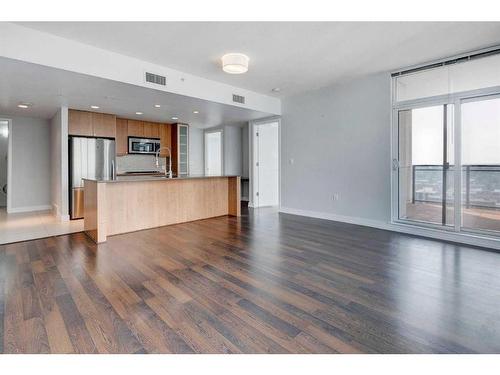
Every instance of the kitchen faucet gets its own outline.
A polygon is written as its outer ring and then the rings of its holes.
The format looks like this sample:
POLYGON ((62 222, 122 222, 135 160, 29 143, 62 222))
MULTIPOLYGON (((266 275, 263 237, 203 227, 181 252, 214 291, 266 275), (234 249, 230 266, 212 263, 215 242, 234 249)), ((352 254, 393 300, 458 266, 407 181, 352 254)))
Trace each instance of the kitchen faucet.
MULTIPOLYGON (((165 166, 165 177, 170 178, 174 177, 173 176, 172 170, 171 151, 169 147, 161 147, 156 151, 155 158, 155 163, 157 168, 159 168, 160 167, 159 162, 159 155, 162 149, 164 149, 168 150, 169 156, 168 154, 169 167, 167 172, 166 165, 165 166)), ((166 156, 165 159, 167 158, 166 156)))

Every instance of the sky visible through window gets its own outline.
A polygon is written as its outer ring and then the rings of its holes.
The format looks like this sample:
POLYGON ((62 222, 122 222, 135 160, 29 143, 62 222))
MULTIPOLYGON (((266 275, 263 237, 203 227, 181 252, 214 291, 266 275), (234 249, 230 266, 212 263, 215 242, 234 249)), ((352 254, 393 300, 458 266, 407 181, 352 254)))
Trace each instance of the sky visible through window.
MULTIPOLYGON (((500 98, 462 104, 462 165, 500 164, 500 98)), ((442 165, 443 157, 443 106, 435 106, 412 110, 412 165, 442 165)), ((448 138, 448 161, 453 164, 453 144, 454 140, 453 127, 449 125, 448 138)), ((452 111, 449 111, 449 116, 452 116, 452 111)))

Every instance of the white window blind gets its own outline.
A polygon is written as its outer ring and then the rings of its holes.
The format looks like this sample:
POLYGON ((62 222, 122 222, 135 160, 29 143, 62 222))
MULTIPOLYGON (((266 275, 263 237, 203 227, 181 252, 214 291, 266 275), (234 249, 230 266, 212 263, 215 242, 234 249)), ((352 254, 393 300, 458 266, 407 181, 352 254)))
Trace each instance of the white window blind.
POLYGON ((447 95, 466 91, 486 88, 500 86, 500 54, 497 54, 489 56, 437 67, 397 76, 394 76, 396 93, 395 98, 396 102, 412 100, 442 95, 447 95))

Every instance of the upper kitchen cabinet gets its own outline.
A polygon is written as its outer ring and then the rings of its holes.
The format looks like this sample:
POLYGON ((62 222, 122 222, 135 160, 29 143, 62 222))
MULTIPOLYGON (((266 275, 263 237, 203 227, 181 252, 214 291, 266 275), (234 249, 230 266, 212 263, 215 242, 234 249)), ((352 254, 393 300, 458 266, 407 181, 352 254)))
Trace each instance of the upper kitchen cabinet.
POLYGON ((135 120, 127 120, 128 122, 128 136, 142 138, 144 138, 144 123, 143 121, 135 120))
POLYGON ((128 151, 128 124, 126 119, 116 118, 116 154, 119 156, 127 155, 128 151))
POLYGON ((84 136, 114 138, 116 137, 116 116, 114 115, 84 111, 70 109, 68 117, 68 133, 71 135, 80 136, 84 136))
POLYGON ((160 138, 160 124, 158 123, 148 122, 144 122, 144 137, 149 139, 152 138, 160 138))
POLYGON ((69 135, 93 136, 93 132, 92 119, 91 112, 70 109, 68 115, 68 131, 69 135))
POLYGON ((116 116, 110 114, 96 113, 92 112, 91 114, 93 130, 93 136, 99 137, 114 138, 116 137, 116 116))

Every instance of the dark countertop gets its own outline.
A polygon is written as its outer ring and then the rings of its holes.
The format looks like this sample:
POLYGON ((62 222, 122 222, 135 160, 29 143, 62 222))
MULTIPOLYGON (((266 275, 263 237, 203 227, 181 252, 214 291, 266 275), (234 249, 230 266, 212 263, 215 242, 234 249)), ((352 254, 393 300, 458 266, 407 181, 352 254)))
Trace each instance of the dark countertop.
POLYGON ((154 176, 161 175, 165 174, 163 172, 145 171, 139 171, 137 172, 125 172, 117 173, 117 176, 121 177, 122 176, 145 176, 152 175, 154 176))
POLYGON ((163 176, 153 175, 144 175, 140 176, 134 175, 136 176, 117 176, 117 178, 113 180, 107 179, 98 179, 84 178, 83 181, 87 180, 96 182, 101 183, 111 183, 130 182, 153 181, 169 181, 173 180, 196 179, 210 178, 231 177, 239 177, 236 175, 183 175, 176 177, 171 178, 167 178, 163 176))

